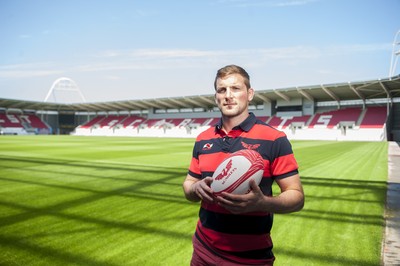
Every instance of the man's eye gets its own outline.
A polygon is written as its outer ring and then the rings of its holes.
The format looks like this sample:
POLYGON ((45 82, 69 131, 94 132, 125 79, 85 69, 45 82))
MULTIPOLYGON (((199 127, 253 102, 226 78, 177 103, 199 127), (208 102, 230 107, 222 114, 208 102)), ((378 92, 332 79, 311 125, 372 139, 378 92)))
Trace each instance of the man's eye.
POLYGON ((227 90, 224 88, 219 88, 218 90, 217 88, 217 93, 223 93, 227 90))

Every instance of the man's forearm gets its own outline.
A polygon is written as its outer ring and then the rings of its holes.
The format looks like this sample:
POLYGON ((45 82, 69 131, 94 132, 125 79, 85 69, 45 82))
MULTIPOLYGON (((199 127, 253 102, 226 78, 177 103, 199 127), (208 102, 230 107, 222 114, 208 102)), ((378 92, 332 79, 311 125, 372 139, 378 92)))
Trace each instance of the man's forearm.
POLYGON ((266 208, 269 212, 276 213, 289 213, 299 211, 303 208, 304 204, 304 194, 302 191, 296 190, 288 190, 281 193, 281 194, 274 197, 266 197, 265 206, 265 210, 266 208))
POLYGON ((194 190, 195 186, 194 188, 196 182, 191 180, 185 180, 183 184, 183 188, 186 199, 193 202, 197 202, 201 200, 200 199, 197 195, 194 190))

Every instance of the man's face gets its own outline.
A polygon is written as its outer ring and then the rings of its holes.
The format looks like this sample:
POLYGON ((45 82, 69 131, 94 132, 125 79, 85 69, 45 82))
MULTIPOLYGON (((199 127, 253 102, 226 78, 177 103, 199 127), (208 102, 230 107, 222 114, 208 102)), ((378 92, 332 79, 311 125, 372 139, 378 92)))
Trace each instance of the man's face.
POLYGON ((253 99, 254 94, 254 90, 250 88, 247 89, 242 76, 238 74, 233 74, 225 77, 217 79, 216 84, 215 101, 223 116, 230 117, 234 117, 248 114, 248 106, 249 102, 253 99))

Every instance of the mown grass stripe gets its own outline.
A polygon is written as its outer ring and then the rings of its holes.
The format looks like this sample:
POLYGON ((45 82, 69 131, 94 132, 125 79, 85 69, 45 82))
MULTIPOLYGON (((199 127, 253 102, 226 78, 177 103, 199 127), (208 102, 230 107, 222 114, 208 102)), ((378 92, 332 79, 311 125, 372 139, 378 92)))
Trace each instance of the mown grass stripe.
MULTIPOLYGON (((188 265, 192 251, 191 238, 197 221, 198 205, 184 200, 181 184, 187 172, 194 139, 123 138, 61 136, 0 136, 0 264, 9 265, 188 265)), ((306 206, 301 212, 287 215, 276 215, 272 235, 275 245, 276 265, 380 265, 380 244, 383 227, 383 211, 386 189, 387 165, 387 143, 374 142, 295 141, 293 147, 298 161, 306 195, 306 206)), ((279 190, 274 185, 274 194, 279 190)))

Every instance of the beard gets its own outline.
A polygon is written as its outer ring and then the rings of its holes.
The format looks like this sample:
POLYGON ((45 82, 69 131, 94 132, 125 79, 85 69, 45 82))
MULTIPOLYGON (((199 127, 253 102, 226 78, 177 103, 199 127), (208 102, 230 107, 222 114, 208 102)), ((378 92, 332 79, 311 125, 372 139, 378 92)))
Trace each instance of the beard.
POLYGON ((247 113, 247 109, 245 106, 235 105, 229 106, 223 105, 219 107, 219 108, 223 116, 231 118, 234 117, 238 116, 244 113, 248 114, 247 113))

